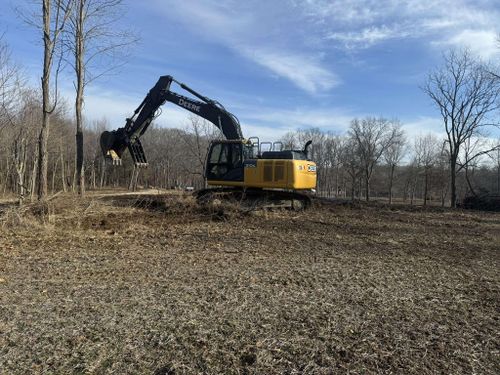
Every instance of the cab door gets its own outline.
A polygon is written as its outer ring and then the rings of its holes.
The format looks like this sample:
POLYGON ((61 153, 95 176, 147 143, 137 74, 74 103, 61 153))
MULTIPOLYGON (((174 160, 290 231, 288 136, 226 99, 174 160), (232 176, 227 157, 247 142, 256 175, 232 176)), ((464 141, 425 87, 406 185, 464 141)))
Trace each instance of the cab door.
POLYGON ((205 175, 208 180, 217 181, 239 182, 243 182, 244 178, 242 147, 242 143, 215 142, 211 145, 207 159, 207 163, 205 175))

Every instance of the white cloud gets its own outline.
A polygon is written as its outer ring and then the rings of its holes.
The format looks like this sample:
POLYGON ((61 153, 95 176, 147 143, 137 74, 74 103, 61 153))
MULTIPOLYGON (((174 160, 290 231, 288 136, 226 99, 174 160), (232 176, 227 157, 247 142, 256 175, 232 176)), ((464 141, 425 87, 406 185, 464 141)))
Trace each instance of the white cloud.
POLYGON ((446 135, 444 129, 443 120, 439 118, 422 116, 415 119, 411 119, 406 122, 403 122, 403 128, 407 137, 409 143, 412 143, 414 139, 427 134, 433 134, 436 138, 441 139, 445 139, 446 135))
MULTIPOLYGON (((334 73, 323 65, 318 53, 305 53, 306 47, 300 40, 295 40, 293 44, 288 42, 288 38, 293 29, 283 30, 275 25, 281 22, 279 18, 275 18, 263 11, 258 11, 264 6, 247 7, 231 1, 194 1, 176 2, 167 6, 163 3, 155 2, 159 9, 164 10, 166 17, 175 17, 177 21, 183 22, 194 33, 209 40, 223 45, 244 57, 265 68, 278 77, 286 79, 299 88, 311 94, 316 94, 330 90, 340 82, 334 73)), ((271 12, 279 10, 272 3, 268 3, 271 12)))
POLYGON ((365 28, 360 31, 350 32, 334 32, 328 35, 327 39, 339 41, 343 43, 345 47, 349 49, 356 48, 367 48, 377 43, 391 39, 408 37, 409 33, 405 31, 395 28, 391 28, 385 25, 379 26, 373 26, 365 28))
POLYGON ((351 51, 368 48, 395 39, 419 39, 432 46, 455 45, 465 46, 473 41, 477 42, 473 51, 490 58, 496 52, 491 36, 500 32, 497 21, 500 17, 500 7, 492 0, 316 0, 288 0, 265 2, 254 0, 239 1, 231 0, 193 0, 180 2, 156 0, 151 2, 156 9, 172 22, 180 22, 193 34, 211 43, 217 43, 254 62, 276 76, 287 80, 308 93, 315 94, 326 92, 338 85, 340 81, 332 70, 331 47, 341 47, 351 51))
POLYGON ((436 45, 452 44, 460 47, 471 46, 473 51, 484 57, 492 57, 496 52, 494 38, 500 31, 498 20, 500 16, 500 9, 498 1, 488 0, 408 0, 404 1, 394 0, 337 0, 333 2, 329 0, 311 0, 306 2, 301 2, 299 6, 320 24, 324 25, 325 32, 325 39, 338 41, 345 49, 363 49, 394 38, 422 38, 436 45))
POLYGON ((304 12, 318 21, 323 22, 333 19, 341 25, 365 23, 371 22, 379 18, 384 9, 384 1, 370 0, 314 0, 302 1, 298 0, 295 6, 302 8, 304 12))
POLYGON ((452 36, 447 40, 438 44, 445 44, 460 47, 466 47, 473 53, 487 60, 500 53, 500 46, 497 37, 498 35, 496 31, 492 30, 476 30, 466 29, 452 36))
POLYGON ((275 52, 256 49, 247 51, 243 54, 258 64, 267 68, 272 72, 291 81, 296 86, 312 94, 320 92, 326 91, 340 83, 335 75, 315 61, 299 55, 281 52, 275 52))

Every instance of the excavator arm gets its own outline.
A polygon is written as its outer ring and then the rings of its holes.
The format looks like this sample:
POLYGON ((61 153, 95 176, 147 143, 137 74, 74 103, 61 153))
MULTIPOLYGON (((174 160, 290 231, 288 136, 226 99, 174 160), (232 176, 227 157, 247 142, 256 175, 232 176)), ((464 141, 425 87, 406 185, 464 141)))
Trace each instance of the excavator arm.
POLYGON ((103 155, 115 163, 120 163, 123 152, 128 149, 136 166, 147 166, 147 160, 140 139, 157 115, 158 110, 164 103, 168 101, 209 121, 219 128, 228 140, 237 140, 243 138, 238 119, 224 108, 221 104, 198 93, 184 84, 176 81, 172 76, 161 76, 156 84, 150 91, 136 110, 131 118, 127 118, 125 126, 113 131, 106 131, 101 134, 100 143, 103 155), (175 83, 198 99, 196 100, 179 94, 170 90, 171 84, 175 83))

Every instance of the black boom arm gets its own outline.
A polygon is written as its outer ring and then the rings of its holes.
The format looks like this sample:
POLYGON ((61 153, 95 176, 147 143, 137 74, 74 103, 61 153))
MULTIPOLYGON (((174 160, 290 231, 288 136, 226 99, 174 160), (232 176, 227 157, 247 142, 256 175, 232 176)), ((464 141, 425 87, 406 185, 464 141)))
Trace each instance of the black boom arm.
POLYGON ((147 161, 141 144, 140 139, 156 116, 158 109, 167 101, 177 105, 209 121, 221 130, 225 137, 230 140, 243 138, 238 119, 224 108, 221 104, 198 93, 184 84, 177 81, 172 76, 161 76, 156 84, 150 91, 136 110, 131 118, 127 118, 125 126, 114 131, 102 133, 100 141, 104 156, 113 160, 119 162, 124 151, 128 148, 136 165, 147 165, 147 161), (170 87, 173 82, 177 83, 180 87, 199 99, 195 100, 171 91, 170 87))

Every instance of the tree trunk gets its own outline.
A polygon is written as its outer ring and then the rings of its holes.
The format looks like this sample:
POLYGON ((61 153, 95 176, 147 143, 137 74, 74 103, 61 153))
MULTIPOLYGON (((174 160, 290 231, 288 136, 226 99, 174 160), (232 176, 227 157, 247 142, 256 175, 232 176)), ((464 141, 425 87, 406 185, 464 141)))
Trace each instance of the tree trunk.
POLYGON ((26 164, 26 155, 27 157, 26 148, 26 140, 21 136, 20 139, 16 140, 14 146, 14 158, 15 166, 17 174, 17 184, 19 188, 18 190, 19 196, 19 205, 22 206, 25 196, 25 187, 24 183, 26 164))
POLYGON ((497 195, 500 195, 500 164, 497 168, 497 195))
MULTIPOLYGON (((0 178, 0 190, 4 190, 3 189, 4 184, 2 180, 0 178)), ((0 173, 3 170, 2 165, 2 160, 0 157, 0 173)))
POLYGON ((351 175, 352 180, 351 187, 351 199, 354 203, 355 199, 355 195, 356 183, 356 177, 353 175, 351 175))
POLYGON ((406 203, 408 198, 409 193, 409 189, 410 181, 408 178, 405 182, 405 185, 403 191, 403 202, 406 203))
POLYGON ((425 168, 424 175, 424 201, 423 205, 426 206, 427 206, 428 192, 428 168, 425 168))
POLYGON ((393 180, 395 168, 395 164, 391 164, 390 168, 389 185, 389 204, 392 204, 393 196, 393 180))
POLYGON ((338 197, 339 187, 339 166, 337 165, 335 169, 335 187, 334 196, 337 197, 338 197))
POLYGON ((53 42, 51 39, 51 11, 50 13, 51 4, 50 0, 43 0, 43 19, 44 61, 42 81, 42 109, 43 113, 42 124, 38 139, 38 185, 37 194, 38 200, 44 200, 47 195, 47 181, 48 159, 48 152, 47 147, 49 134, 50 120, 50 77, 53 54, 53 42))
POLYGON ((347 179, 344 173, 342 173, 342 185, 343 197, 346 198, 347 194, 347 179))
POLYGON ((53 195, 55 192, 55 185, 57 168, 59 160, 57 157, 54 163, 52 174, 52 184, 51 189, 53 195))
POLYGON ((451 200, 450 205, 452 208, 456 208, 457 199, 456 186, 456 166, 457 156, 453 155, 451 158, 450 163, 450 190, 451 200))
MULTIPOLYGON (((71 174, 67 172, 72 170, 71 162, 68 159, 66 162, 66 185, 69 189, 71 187, 73 193, 74 191, 74 185, 73 180, 74 182, 74 175, 72 181, 71 174)), ((75 171, 75 168, 72 169, 75 171)))
POLYGON ((77 190, 77 180, 76 175, 77 177, 77 171, 76 164, 73 170, 73 179, 71 183, 71 188, 73 193, 75 193, 77 190))
MULTIPOLYGON (((43 117, 43 121, 41 129, 39 134, 38 145, 38 169, 37 167, 38 176, 37 180, 38 184, 37 194, 38 200, 44 200, 47 195, 47 182, 48 160, 48 152, 47 148, 49 132, 50 121, 50 117, 49 113, 44 110, 43 117)), ((43 96, 45 97, 45 92, 43 96)))
POLYGON ((77 190, 79 195, 83 197, 85 193, 84 166, 83 134, 81 126, 81 119, 77 121, 76 144, 76 169, 75 182, 77 186, 77 190))
POLYGON ((65 169, 64 156, 62 148, 62 146, 60 146, 60 154, 61 172, 61 176, 62 188, 63 192, 66 192, 67 190, 67 183, 65 175, 65 169))
POLYGON ((95 160, 93 160, 91 166, 91 185, 92 189, 96 190, 96 183, 97 185, 96 179, 97 181, 96 175, 95 160))
POLYGON ((75 110, 76 120, 76 183, 78 187, 78 192, 81 197, 83 197, 85 192, 84 177, 84 160, 83 137, 83 123, 82 112, 84 92, 84 47, 84 36, 83 32, 84 20, 84 1, 78 1, 78 17, 75 36, 75 69, 77 81, 76 88, 75 110))
POLYGON ((441 207, 445 207, 446 189, 445 191, 445 189, 441 191, 441 207))
POLYGON ((467 184, 472 195, 477 196, 477 194, 474 189, 470 180, 469 171, 468 167, 466 167, 465 170, 465 176, 467 184))
POLYGON ((370 178, 371 177, 367 176, 365 178, 365 196, 367 203, 370 199, 370 178))
POLYGON ((38 157, 39 154, 38 149, 38 144, 37 144, 35 152, 35 156, 33 160, 32 174, 31 177, 31 201, 34 201, 36 188, 37 178, 38 157))
POLYGON ((417 177, 415 177, 412 182, 411 190, 410 195, 410 205, 414 206, 415 195, 417 183, 417 177))
POLYGON ((5 178, 5 182, 3 186, 3 196, 5 196, 8 183, 9 176, 10 172, 10 167, 9 158, 6 158, 6 169, 5 178))
POLYGON ((100 181, 100 185, 99 183, 100 188, 103 188, 104 186, 105 178, 106 166, 106 162, 105 158, 102 158, 101 170, 100 181))

